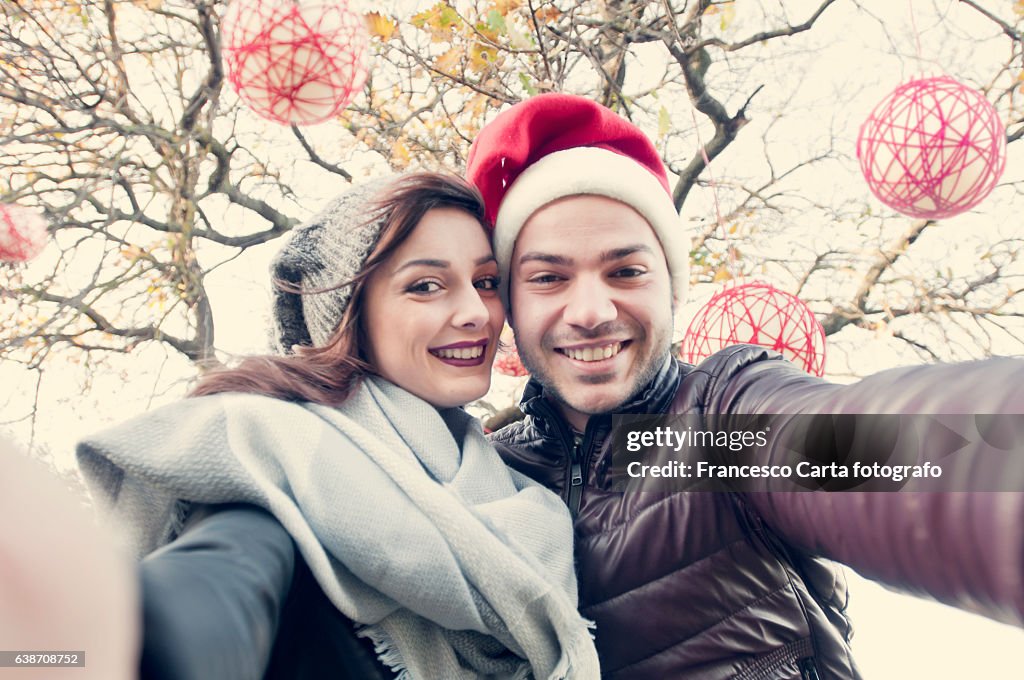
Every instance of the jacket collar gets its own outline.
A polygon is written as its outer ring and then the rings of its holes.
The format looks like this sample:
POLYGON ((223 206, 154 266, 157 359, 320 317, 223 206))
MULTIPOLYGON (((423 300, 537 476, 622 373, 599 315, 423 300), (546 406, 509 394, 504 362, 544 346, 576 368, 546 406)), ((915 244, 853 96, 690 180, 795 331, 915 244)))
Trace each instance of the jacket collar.
MULTIPOLYGON (((659 414, 665 411, 675 396, 680 377, 679 362, 670 355, 654 378, 630 400, 615 410, 613 414, 659 414)), ((526 385, 520 404, 521 410, 533 419, 543 430, 547 430, 557 422, 561 422, 568 426, 556 404, 546 396, 544 387, 532 376, 526 385)), ((610 419, 612 412, 590 418, 610 419)))

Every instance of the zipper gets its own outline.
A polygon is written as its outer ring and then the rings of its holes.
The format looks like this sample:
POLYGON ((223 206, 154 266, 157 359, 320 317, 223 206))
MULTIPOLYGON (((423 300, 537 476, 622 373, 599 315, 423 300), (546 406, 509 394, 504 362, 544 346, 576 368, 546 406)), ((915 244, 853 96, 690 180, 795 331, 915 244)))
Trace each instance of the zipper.
POLYGON ((545 401, 537 405, 537 410, 534 416, 555 429, 555 433, 560 443, 569 453, 569 459, 565 469, 567 473, 566 484, 562 491, 562 497, 566 503, 574 520, 578 514, 582 499, 584 476, 584 469, 583 450, 586 443, 586 437, 572 430, 568 424, 554 408, 545 401))
POLYGON ((583 486, 582 436, 574 433, 573 438, 573 448, 571 462, 571 471, 568 504, 572 516, 575 520, 581 504, 583 486))
POLYGON ((802 680, 820 680, 813 657, 807 657, 800 660, 799 664, 802 680))

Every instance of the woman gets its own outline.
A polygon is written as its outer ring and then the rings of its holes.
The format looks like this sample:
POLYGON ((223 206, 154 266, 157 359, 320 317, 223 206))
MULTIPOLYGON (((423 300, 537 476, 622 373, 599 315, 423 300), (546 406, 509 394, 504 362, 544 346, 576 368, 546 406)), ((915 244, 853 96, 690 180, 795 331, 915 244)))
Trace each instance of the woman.
POLYGON ((143 563, 144 673, 157 677, 345 677, 340 667, 355 661, 348 678, 369 672, 358 648, 340 635, 349 617, 388 667, 409 678, 516 677, 597 677, 597 659, 585 622, 577 615, 571 522, 560 499, 503 465, 476 422, 459 407, 485 394, 504 313, 497 295, 497 269, 482 222, 482 203, 476 190, 457 178, 424 173, 352 190, 295 233, 274 262, 276 343, 285 356, 256 357, 202 380, 190 399, 128 422, 79 445, 79 460, 100 502, 129 521, 127 532, 140 555, 165 546, 143 563), (324 625, 340 633, 322 640, 324 625))

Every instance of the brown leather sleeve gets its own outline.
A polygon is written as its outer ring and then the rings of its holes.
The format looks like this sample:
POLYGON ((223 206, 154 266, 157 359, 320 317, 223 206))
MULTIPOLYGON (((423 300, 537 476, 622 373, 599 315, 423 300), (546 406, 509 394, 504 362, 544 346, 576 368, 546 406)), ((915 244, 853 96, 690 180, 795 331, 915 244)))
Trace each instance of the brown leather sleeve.
MULTIPOLYGON (((747 493, 746 499, 773 532, 794 548, 845 563, 869 578, 1009 623, 1024 626, 1024 492, 848 492, 747 493)), ((973 414, 1024 413, 1024 361, 1009 359, 904 368, 882 372, 851 385, 835 385, 807 375, 787 362, 774 360, 762 350, 738 353, 708 369, 703 397, 705 413, 711 426, 726 429, 733 414, 767 413, 924 414, 973 414)), ((944 462, 942 480, 946 489, 970 489, 981 459, 968 446, 944 462)), ((1020 441, 997 472, 1007 481, 1002 488, 1024 489, 1024 441, 1020 441)), ((869 438, 860 445, 872 446, 869 438)))

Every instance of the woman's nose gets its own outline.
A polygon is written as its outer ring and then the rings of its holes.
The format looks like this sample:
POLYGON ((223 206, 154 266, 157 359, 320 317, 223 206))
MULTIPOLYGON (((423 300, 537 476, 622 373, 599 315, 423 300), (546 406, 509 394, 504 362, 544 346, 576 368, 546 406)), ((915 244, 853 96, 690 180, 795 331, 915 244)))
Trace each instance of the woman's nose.
POLYGON ((474 329, 481 328, 487 323, 490 314, 488 309, 475 286, 470 285, 459 292, 452 320, 453 325, 461 328, 474 329))

